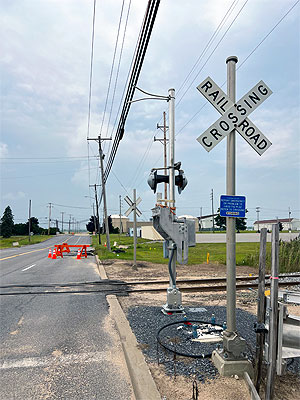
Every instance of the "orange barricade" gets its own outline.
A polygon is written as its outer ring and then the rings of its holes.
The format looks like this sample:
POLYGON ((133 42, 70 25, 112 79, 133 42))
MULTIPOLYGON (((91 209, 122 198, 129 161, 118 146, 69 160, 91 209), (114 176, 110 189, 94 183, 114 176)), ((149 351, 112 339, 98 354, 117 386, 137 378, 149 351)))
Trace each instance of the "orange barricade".
POLYGON ((67 243, 63 243, 63 244, 54 246, 56 249, 56 254, 57 256, 61 256, 63 258, 63 252, 70 253, 70 248, 79 248, 80 252, 80 257, 85 256, 83 257, 87 258, 87 247, 90 247, 90 245, 83 244, 79 245, 70 245, 67 243))

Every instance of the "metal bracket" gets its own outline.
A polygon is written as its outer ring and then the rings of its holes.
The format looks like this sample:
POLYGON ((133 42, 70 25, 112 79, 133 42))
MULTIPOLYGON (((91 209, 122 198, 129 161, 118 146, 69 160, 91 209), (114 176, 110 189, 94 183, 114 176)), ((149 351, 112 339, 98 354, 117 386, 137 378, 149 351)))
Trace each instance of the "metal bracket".
POLYGON ((167 241, 172 240, 176 244, 177 248, 177 262, 181 264, 186 264, 188 260, 188 233, 187 224, 182 220, 178 220, 168 207, 160 207, 158 206, 152 209, 153 221, 153 226, 162 237, 167 241))

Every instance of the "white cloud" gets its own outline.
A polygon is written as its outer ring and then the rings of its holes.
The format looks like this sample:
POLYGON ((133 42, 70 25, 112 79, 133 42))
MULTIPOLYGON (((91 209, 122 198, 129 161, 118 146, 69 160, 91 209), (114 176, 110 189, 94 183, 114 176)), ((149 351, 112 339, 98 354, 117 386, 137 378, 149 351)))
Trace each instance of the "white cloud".
POLYGON ((0 157, 2 158, 7 157, 9 153, 8 150, 8 145, 4 143, 0 142, 0 157))
POLYGON ((19 192, 11 192, 3 194, 2 197, 3 200, 16 200, 23 199, 25 197, 25 193, 21 191, 17 191, 19 192))

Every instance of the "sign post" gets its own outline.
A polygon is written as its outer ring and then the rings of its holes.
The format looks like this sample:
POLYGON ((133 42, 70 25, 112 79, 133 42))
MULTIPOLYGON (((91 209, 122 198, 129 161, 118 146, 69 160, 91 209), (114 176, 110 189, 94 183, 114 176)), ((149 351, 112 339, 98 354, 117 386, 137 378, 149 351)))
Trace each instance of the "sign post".
POLYGON ((124 197, 124 199, 130 207, 129 208, 125 213, 125 215, 127 218, 132 211, 133 211, 133 226, 134 246, 134 266, 136 266, 136 258, 137 238, 137 228, 136 217, 138 214, 139 218, 142 214, 142 213, 137 207, 137 205, 143 200, 139 197, 137 200, 136 198, 136 189, 133 189, 133 201, 127 196, 124 197))
POLYGON ((220 215, 226 217, 226 258, 227 280, 227 328, 223 335, 223 349, 214 351, 211 358, 221 375, 241 375, 246 372, 253 376, 253 369, 251 364, 244 355, 246 348, 246 341, 238 335, 236 325, 236 217, 245 217, 245 197, 236 195, 236 130, 260 156, 273 144, 262 134, 262 132, 246 117, 273 93, 263 81, 258 82, 249 92, 236 102, 236 64, 239 59, 235 56, 227 57, 227 96, 210 77, 206 78, 197 88, 200 92, 220 113, 221 117, 202 134, 197 139, 207 152, 211 151, 223 138, 227 137, 226 176, 226 196, 221 196, 220 215))

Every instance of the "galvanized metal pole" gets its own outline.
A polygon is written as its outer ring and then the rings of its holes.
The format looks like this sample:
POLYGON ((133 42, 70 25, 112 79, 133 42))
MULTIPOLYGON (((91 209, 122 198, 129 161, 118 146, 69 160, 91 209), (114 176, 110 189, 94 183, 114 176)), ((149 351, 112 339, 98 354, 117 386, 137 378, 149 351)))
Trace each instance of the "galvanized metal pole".
POLYGON ((134 209, 133 210, 133 220, 134 218, 133 225, 134 243, 134 266, 136 266, 136 256, 137 238, 137 229, 136 212, 136 189, 133 189, 133 200, 134 206, 133 204, 134 209))
MULTIPOLYGON (((234 217, 226 217, 226 255, 227 277, 227 335, 230 336, 236 331, 236 239, 235 224, 236 222, 234 217)), ((227 137, 227 152, 226 175, 226 195, 235 195, 236 187, 236 156, 235 133, 234 129, 227 137)), ((230 99, 235 103, 236 97, 236 64, 239 60, 235 55, 227 58, 226 62, 227 64, 227 93, 230 99)))
MULTIPOLYGON (((257 314, 257 323, 260 325, 265 322, 265 271, 266 263, 266 250, 267 232, 267 228, 262 228, 260 235, 260 243, 259 266, 258 291, 258 295, 257 314)), ((256 333, 256 354, 254 376, 254 384, 258 394, 259 393, 261 381, 262 369, 263 354, 264 338, 264 333, 256 333)))
MULTIPOLYGON (((173 207, 175 212, 175 172, 174 168, 175 158, 175 89, 174 88, 168 90, 170 99, 169 102, 169 193, 170 207, 173 207)), ((176 285, 176 249, 172 261, 171 269, 174 279, 176 285)), ((170 287, 175 286, 170 275, 170 277, 170 287)), ((174 247, 175 243, 170 241, 170 245, 174 247)), ((171 252, 175 250, 169 250, 169 259, 171 256, 171 252)))
MULTIPOLYGON (((166 112, 163 112, 163 129, 164 137, 163 141, 164 149, 164 175, 167 175, 167 146, 166 129, 167 131, 166 122, 166 112)), ((165 181, 164 188, 164 198, 167 199, 167 184, 165 181)), ((167 206, 167 202, 165 202, 166 207, 167 206)))
POLYGON ((270 311, 269 336, 269 354, 267 374, 266 393, 265 400, 272 400, 274 397, 274 382, 276 371, 276 359, 278 324, 278 284, 279 262, 279 224, 272 224, 272 238, 271 273, 270 311))

